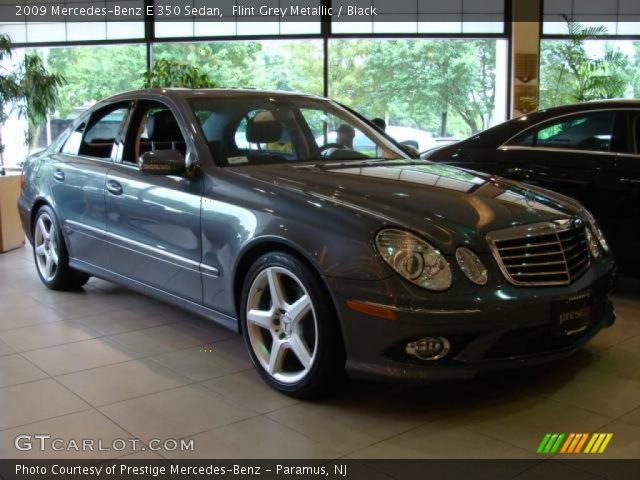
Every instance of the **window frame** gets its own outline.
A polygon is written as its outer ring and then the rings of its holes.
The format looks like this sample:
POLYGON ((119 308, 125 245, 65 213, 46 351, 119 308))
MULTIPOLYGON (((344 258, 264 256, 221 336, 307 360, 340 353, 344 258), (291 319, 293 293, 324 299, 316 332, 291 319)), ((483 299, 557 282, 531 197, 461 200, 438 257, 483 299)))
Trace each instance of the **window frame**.
POLYGON ((132 111, 130 101, 126 100, 120 100, 105 104, 101 104, 89 110, 78 117, 65 135, 64 139, 57 150, 57 154, 78 158, 107 163, 114 163, 120 150, 121 138, 124 127, 127 123, 132 111), (118 131, 114 139, 111 153, 109 157, 98 157, 90 155, 81 154, 80 149, 86 134, 99 120, 94 121, 94 117, 100 114, 100 120, 119 108, 126 108, 126 112, 119 126, 118 131), (63 151, 66 144, 71 137, 84 123, 84 128, 80 145, 76 154, 68 153, 63 151), (105 111, 109 112, 104 115, 101 113, 105 111))
MULTIPOLYGON (((180 119, 179 110, 175 108, 167 101, 154 97, 141 96, 132 100, 128 100, 130 104, 129 114, 121 129, 120 136, 121 147, 113 163, 122 166, 140 171, 139 158, 132 162, 123 159, 124 154, 128 147, 127 142, 135 140, 134 136, 137 135, 137 129, 140 125, 136 116, 144 114, 154 104, 160 105, 170 111, 173 115, 177 123, 183 138, 185 145, 185 156, 184 154, 185 166, 188 170, 190 159, 194 158, 192 145, 181 123, 180 119)), ((142 115, 139 119, 141 123, 144 118, 142 115)))
POLYGON ((498 147, 499 150, 518 150, 541 151, 548 151, 583 154, 606 155, 613 156, 630 154, 629 147, 629 143, 625 137, 627 134, 620 134, 621 126, 621 112, 640 112, 640 110, 631 107, 627 108, 618 107, 616 108, 605 108, 577 111, 563 114, 542 120, 516 133, 498 147), (611 149, 608 151, 584 149, 580 149, 546 146, 524 145, 512 144, 518 139, 526 136, 534 131, 538 131, 546 126, 565 118, 585 116, 592 113, 613 113, 611 149))

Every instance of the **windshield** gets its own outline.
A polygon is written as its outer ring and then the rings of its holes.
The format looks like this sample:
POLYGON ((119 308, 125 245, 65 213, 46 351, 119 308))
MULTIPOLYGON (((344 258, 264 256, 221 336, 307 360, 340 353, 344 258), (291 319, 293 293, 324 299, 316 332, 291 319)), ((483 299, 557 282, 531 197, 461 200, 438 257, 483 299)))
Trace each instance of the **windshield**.
POLYGON ((290 97, 256 97, 229 99, 196 99, 191 102, 191 106, 217 165, 228 166, 274 163, 301 162, 324 160, 358 160, 375 158, 392 159, 408 158, 401 148, 351 113, 328 100, 290 97))

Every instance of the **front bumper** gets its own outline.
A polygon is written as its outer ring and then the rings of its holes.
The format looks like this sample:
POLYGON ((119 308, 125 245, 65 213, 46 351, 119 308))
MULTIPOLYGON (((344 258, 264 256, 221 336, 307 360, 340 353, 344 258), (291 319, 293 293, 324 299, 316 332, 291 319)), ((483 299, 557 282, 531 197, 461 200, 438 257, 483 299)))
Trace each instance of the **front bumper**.
POLYGON ((612 325, 615 320, 613 306, 608 298, 615 276, 614 261, 602 260, 593 265, 584 275, 569 286, 555 287, 516 287, 500 279, 492 286, 478 287, 462 278, 455 279, 453 288, 446 292, 436 293, 423 290, 408 284, 395 275, 384 280, 372 282, 325 278, 337 305, 347 352, 347 369, 351 376, 397 380, 426 381, 468 379, 487 371, 515 368, 557 360, 570 355, 581 347, 603 328, 612 325), (572 334, 559 334, 554 307, 570 298, 588 296, 592 312, 591 321, 585 330, 572 334), (428 336, 446 337, 450 344, 450 351, 444 358, 433 361, 424 361, 406 354, 404 348, 407 343, 428 336), (349 299, 395 306, 396 320, 387 320, 352 310, 346 306, 349 299))

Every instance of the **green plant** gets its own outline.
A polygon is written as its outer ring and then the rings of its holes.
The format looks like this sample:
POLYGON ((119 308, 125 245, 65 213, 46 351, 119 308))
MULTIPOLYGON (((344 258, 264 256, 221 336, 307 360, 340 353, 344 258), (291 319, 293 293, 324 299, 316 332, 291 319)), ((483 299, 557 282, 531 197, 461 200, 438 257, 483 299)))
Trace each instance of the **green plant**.
POLYGON ((143 81, 146 88, 180 87, 187 88, 213 88, 214 84, 207 75, 203 74, 198 67, 187 63, 163 59, 159 59, 154 64, 153 70, 149 73, 145 72, 142 76, 143 81))
POLYGON ((553 71, 553 77, 550 81, 551 85, 547 85, 546 97, 550 99, 550 104, 544 106, 552 106, 570 102, 580 102, 619 97, 623 96, 627 87, 627 80, 625 72, 628 66, 628 58, 619 50, 606 45, 603 57, 595 58, 589 56, 585 43, 588 40, 600 37, 608 33, 606 26, 590 26, 586 27, 565 16, 568 30, 568 40, 555 43, 544 59, 544 63, 548 65, 553 71))
MULTIPOLYGON (((63 76, 48 72, 40 56, 34 53, 27 53, 22 61, 13 67, 0 69, 0 125, 4 124, 9 114, 16 111, 21 118, 26 118, 28 122, 28 128, 24 138, 28 145, 37 129, 56 108, 58 101, 58 89, 65 81, 63 76)), ((12 57, 12 43, 9 37, 5 35, 0 35, 0 63, 12 57)))

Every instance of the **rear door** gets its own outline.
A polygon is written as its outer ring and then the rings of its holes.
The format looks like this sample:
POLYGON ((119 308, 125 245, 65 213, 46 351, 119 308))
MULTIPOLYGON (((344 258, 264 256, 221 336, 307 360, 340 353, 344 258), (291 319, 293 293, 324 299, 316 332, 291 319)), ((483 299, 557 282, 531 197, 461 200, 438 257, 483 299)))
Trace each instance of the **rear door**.
POLYGON ((129 111, 129 104, 125 102, 110 105, 96 111, 81 121, 63 145, 59 153, 52 157, 53 161, 49 169, 51 190, 57 213, 66 237, 70 257, 107 269, 111 266, 104 236, 106 228, 105 191, 106 174, 112 163, 118 147, 118 137, 129 111))

